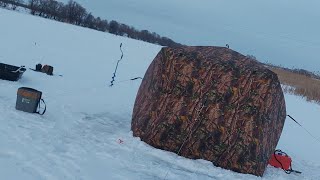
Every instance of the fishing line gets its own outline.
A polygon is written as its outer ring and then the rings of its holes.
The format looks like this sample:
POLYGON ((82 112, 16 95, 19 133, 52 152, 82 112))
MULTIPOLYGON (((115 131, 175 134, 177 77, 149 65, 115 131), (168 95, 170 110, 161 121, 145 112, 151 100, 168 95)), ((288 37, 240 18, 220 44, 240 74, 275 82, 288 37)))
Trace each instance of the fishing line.
POLYGON ((291 119, 302 128, 313 138, 318 142, 320 143, 320 140, 309 131, 305 128, 297 121, 291 116, 290 115, 286 115, 291 119))
POLYGON ((125 82, 132 81, 140 79, 144 79, 141 77, 136 77, 134 78, 133 78, 125 80, 118 81, 118 83, 117 84, 125 82))

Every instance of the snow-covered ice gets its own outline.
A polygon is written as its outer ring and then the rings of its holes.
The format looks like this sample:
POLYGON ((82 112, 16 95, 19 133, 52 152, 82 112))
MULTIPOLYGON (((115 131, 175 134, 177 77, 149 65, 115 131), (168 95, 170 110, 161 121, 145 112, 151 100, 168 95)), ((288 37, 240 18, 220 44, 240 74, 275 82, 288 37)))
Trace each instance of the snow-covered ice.
MULTIPOLYGON (((34 68, 36 63, 48 64, 54 66, 54 73, 62 76, 51 76, 27 70, 18 82, 12 82, 0 80, 0 179, 47 179, 51 180, 70 179, 138 179, 246 179, 255 180, 261 178, 250 175, 241 174, 215 167, 210 162, 203 160, 192 160, 177 156, 176 154, 156 149, 133 137, 130 130, 131 122, 131 115, 136 94, 141 81, 127 81, 128 79, 144 75, 147 68, 161 47, 143 42, 49 20, 6 10, 0 8, 0 62, 16 65, 24 65, 29 68, 34 68), (17 89, 24 86, 34 88, 43 92, 43 97, 47 104, 47 113, 43 116, 23 112, 15 110, 15 105, 17 89), (119 48, 120 43, 123 43, 124 58, 120 63, 114 87, 109 87, 113 71, 121 54, 119 48)), ((301 175, 293 174, 287 175, 280 169, 268 167, 263 178, 267 180, 280 179, 320 179, 320 157, 317 153, 320 149, 320 144, 313 139, 302 129, 290 120, 287 119, 278 147, 285 151, 293 157, 293 168, 302 171, 301 175)), ((286 95, 287 111, 315 136, 320 137, 319 126, 319 105, 306 102, 301 98, 291 95, 286 95)))

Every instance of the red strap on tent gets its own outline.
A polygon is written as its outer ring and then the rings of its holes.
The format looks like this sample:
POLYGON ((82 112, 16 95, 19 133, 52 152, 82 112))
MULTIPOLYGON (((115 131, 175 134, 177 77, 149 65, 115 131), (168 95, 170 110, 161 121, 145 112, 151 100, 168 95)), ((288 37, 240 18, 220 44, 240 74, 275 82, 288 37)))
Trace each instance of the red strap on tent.
POLYGON ((291 157, 286 154, 287 153, 280 151, 282 150, 275 150, 274 155, 273 153, 269 161, 269 164, 277 168, 281 168, 282 169, 288 174, 290 174, 292 172, 298 173, 300 174, 301 172, 293 170, 292 169, 291 165, 292 161, 291 157))

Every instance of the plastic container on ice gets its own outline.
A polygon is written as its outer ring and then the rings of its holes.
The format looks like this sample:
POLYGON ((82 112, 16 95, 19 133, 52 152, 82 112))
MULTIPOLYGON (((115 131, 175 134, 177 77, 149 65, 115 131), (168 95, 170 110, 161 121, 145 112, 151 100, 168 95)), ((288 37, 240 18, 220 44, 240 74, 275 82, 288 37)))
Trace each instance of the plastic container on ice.
POLYGON ((38 107, 41 99, 42 94, 43 93, 39 91, 31 88, 25 87, 20 87, 17 92, 16 109, 19 110, 26 112, 33 113, 38 113, 37 110, 38 107))

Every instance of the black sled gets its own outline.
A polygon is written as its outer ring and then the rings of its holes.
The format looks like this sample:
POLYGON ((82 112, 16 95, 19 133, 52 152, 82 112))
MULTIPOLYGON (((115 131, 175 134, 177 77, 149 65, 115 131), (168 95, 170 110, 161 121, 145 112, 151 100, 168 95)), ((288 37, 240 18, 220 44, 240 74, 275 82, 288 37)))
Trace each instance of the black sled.
POLYGON ((7 64, 1 63, 0 64, 0 79, 12 81, 17 81, 21 78, 23 74, 26 70, 27 69, 23 66, 19 67, 7 64))

